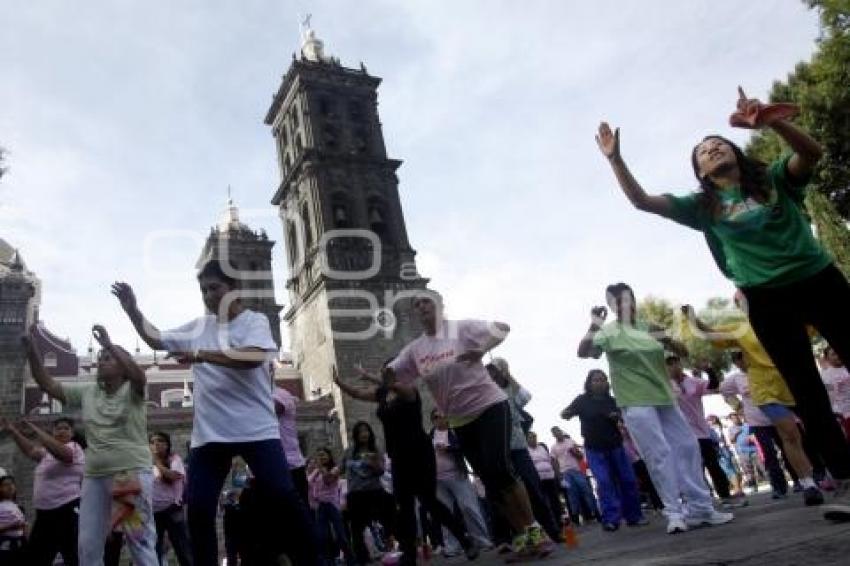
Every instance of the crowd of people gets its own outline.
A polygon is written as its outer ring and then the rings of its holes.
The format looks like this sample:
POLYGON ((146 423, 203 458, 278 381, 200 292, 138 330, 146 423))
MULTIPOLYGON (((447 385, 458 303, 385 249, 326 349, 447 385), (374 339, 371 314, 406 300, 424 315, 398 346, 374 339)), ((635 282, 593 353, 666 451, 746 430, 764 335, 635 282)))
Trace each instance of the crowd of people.
POLYGON ((144 372, 100 325, 92 329, 100 348, 95 384, 66 384, 50 378, 32 336, 22 338, 34 379, 47 395, 79 413, 82 436, 68 417, 57 418, 50 433, 27 421, 0 423, 25 455, 36 462, 31 527, 17 503, 14 477, 0 476, 0 560, 4 564, 51 565, 58 553, 66 565, 114 564, 123 543, 137 566, 163 564, 167 540, 179 565, 217 566, 220 560, 216 521, 222 512, 228 564, 273 565, 283 553, 296 565, 367 564, 380 555, 385 564, 411 565, 435 552, 474 559, 490 548, 512 563, 546 558, 573 528, 595 524, 611 534, 621 528, 652 528, 650 517, 663 513, 669 535, 729 523, 735 509, 751 504, 748 495, 767 482, 776 500, 800 491, 805 506, 823 505, 827 520, 850 521, 850 375, 841 360, 850 357, 850 337, 839 316, 850 302, 850 286, 812 234, 800 207, 805 185, 821 152, 817 142, 787 120, 790 110, 762 104, 741 94, 733 123, 772 128, 792 150, 769 167, 752 160, 727 139, 709 135, 693 149, 692 163, 701 191, 685 197, 647 195, 626 166, 619 149, 619 132, 602 123, 596 139, 626 196, 635 206, 703 232, 719 268, 736 286, 734 322, 714 327, 699 319, 691 306, 681 307, 688 326, 720 350, 729 350, 733 372, 691 358, 680 336, 639 319, 635 292, 624 282, 606 288, 606 305, 591 308, 591 324, 577 345, 579 358, 607 358, 608 372, 596 367, 587 374, 583 390, 559 416, 580 421, 582 443, 555 426, 547 446, 527 409, 532 394, 518 382, 504 358, 484 359, 510 335, 506 322, 446 319, 441 295, 424 289, 411 300, 411 310, 424 332, 372 373, 362 368, 354 376, 333 375, 341 394, 374 405, 374 418, 355 423, 343 454, 325 446, 305 458, 297 442, 295 397, 273 384, 270 365, 276 349, 266 317, 241 305, 237 270, 219 259, 204 264, 197 277, 207 314, 173 330, 161 331, 143 316, 130 285, 118 282, 111 289, 141 338, 154 350, 162 350, 193 367, 194 407, 191 447, 185 461, 173 450, 168 433, 147 431, 144 372), (704 397, 722 395, 731 408, 727 417, 705 414, 704 397), (813 353, 811 335, 829 344, 822 355, 813 353))

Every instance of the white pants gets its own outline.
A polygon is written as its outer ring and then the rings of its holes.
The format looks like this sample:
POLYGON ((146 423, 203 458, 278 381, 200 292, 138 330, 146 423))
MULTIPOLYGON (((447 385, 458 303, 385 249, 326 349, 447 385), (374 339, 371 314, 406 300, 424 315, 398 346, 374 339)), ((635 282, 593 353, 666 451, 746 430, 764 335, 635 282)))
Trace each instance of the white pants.
MULTIPOLYGON (((80 566, 103 566, 104 545, 111 529, 112 501, 112 476, 106 477, 84 477, 82 485, 79 524, 79 541, 78 545, 80 566)), ((136 499, 136 506, 143 523, 140 531, 132 536, 125 536, 124 540, 130 552, 134 566, 159 566, 155 550, 156 534, 151 501, 153 474, 151 470, 138 471, 138 478, 143 491, 136 499)))
MULTIPOLYGON (((456 503, 462 514, 465 525, 469 533, 481 547, 492 547, 487 529, 473 485, 466 477, 454 479, 437 480, 437 499, 452 511, 456 503)), ((460 544, 447 529, 443 527, 444 540, 449 551, 460 549, 460 544)))
POLYGON ((664 512, 669 517, 681 518, 685 515, 700 516, 713 512, 712 499, 704 478, 699 442, 677 406, 638 406, 623 408, 624 421, 637 448, 644 460, 653 483, 665 507, 664 512), (684 497, 687 507, 685 511, 679 497, 684 497))

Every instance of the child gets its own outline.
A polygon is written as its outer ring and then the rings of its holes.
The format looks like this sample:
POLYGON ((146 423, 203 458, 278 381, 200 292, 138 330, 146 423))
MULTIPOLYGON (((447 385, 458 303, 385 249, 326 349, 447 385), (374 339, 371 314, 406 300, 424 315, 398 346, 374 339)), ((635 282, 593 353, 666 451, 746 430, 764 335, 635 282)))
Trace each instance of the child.
POLYGON ((23 566, 23 550, 25 543, 25 537, 26 521, 23 513, 16 503, 16 485, 13 477, 7 475, 0 478, 0 564, 7 566, 23 566))
POLYGON ((146 380, 144 372, 132 359, 127 351, 112 343, 105 328, 96 324, 91 332, 102 348, 99 354, 96 383, 60 384, 47 374, 32 336, 23 338, 34 380, 47 395, 63 403, 65 408, 80 411, 88 443, 80 503, 79 562, 81 566, 103 564, 104 545, 110 532, 117 529, 122 531, 134 563, 138 566, 155 566, 159 563, 154 549, 156 538, 151 500, 153 476, 146 432, 145 392, 146 380))
MULTIPOLYGON (((317 531, 321 542, 320 548, 327 549, 332 548, 337 552, 341 549, 348 565, 356 563, 345 530, 340 509, 340 489, 339 482, 340 470, 335 465, 333 457, 327 448, 320 448, 316 453, 314 464, 308 475, 309 496, 311 507, 315 510, 317 531), (330 545, 326 543, 329 529, 332 533, 337 545, 330 545)), ((335 556, 330 553, 325 557, 325 563, 331 565, 335 563, 335 556)))

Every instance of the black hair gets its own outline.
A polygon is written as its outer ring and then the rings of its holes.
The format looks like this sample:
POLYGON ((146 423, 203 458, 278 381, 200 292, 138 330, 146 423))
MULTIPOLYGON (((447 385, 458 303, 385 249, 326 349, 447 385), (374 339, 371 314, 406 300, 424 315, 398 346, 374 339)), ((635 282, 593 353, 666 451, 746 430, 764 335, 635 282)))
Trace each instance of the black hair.
POLYGON ((623 282, 620 282, 606 286, 606 301, 612 308, 616 304, 616 300, 620 298, 622 294, 628 292, 633 298, 635 297, 633 289, 627 284, 623 282))
POLYGON ((59 417, 52 422, 52 426, 55 427, 60 424, 67 424, 71 429, 73 434, 74 428, 74 422, 72 418, 66 417, 59 417))
POLYGON ((744 355, 742 351, 740 350, 732 350, 730 354, 730 358, 734 361, 738 360, 742 360, 744 359, 744 355))
MULTIPOLYGON (((1 484, 7 481, 11 481, 13 485, 13 486, 17 487, 16 482, 14 476, 8 474, 1 477, 0 478, 0 484, 1 484)), ((12 501, 16 500, 13 496, 12 501)))
POLYGON ((239 271, 231 262, 217 259, 213 259, 205 263, 199 271, 197 275, 197 279, 206 278, 212 278, 228 285, 231 289, 235 289, 239 287, 239 282, 238 275, 239 271))
POLYGON ((327 467, 332 469, 336 465, 330 448, 326 447, 319 447, 316 452, 322 452, 326 454, 328 458, 328 462, 327 467))
POLYGON ((352 448, 352 452, 354 453, 358 452, 359 446, 358 434, 360 429, 365 427, 369 434, 369 437, 367 441, 367 449, 372 452, 377 452, 376 441, 374 432, 370 424, 365 421, 357 421, 352 428, 352 439, 353 443, 352 448))
POLYGON ((167 447, 166 450, 166 457, 170 457, 172 452, 172 445, 171 438, 169 434, 163 431, 155 431, 149 435, 149 442, 155 438, 159 438, 164 441, 167 447))
POLYGON ((762 162, 747 156, 740 147, 728 139, 718 135, 708 135, 692 149, 691 160, 694 173, 699 181, 702 191, 698 197, 698 201, 702 208, 713 216, 718 213, 720 204, 719 187, 706 175, 701 178, 697 157, 697 149, 700 144, 710 139, 717 139, 730 146, 735 156, 740 172, 740 187, 743 198, 753 197, 757 202, 764 203, 769 200, 769 191, 767 183, 767 166, 762 162))
POLYGON ((597 368, 595 369, 591 369, 588 373, 584 385, 584 392, 590 394, 591 392, 591 381, 593 376, 599 373, 605 376, 607 381, 607 374, 602 370, 597 368))

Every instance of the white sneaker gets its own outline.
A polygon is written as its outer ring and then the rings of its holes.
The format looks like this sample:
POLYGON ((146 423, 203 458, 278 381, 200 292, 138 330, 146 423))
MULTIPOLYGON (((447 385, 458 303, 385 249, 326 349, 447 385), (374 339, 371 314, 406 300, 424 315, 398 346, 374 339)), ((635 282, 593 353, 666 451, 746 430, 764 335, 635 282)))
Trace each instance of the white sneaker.
POLYGON ((674 534, 686 532, 688 529, 688 524, 680 517, 671 517, 668 519, 667 532, 669 534, 674 534))
POLYGON ((713 509, 710 513, 703 515, 688 516, 686 520, 688 527, 713 526, 727 523, 733 520, 735 516, 731 513, 719 512, 713 509))

